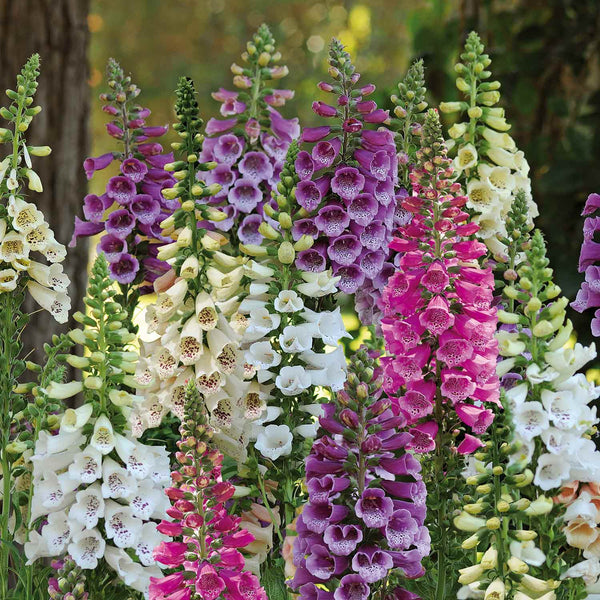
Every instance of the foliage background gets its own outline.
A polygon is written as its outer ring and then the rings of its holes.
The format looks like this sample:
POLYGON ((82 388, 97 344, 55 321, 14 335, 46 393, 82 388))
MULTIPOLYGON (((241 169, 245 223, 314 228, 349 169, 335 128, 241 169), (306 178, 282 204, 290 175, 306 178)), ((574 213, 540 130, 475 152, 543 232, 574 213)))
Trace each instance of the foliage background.
MULTIPOLYGON (((596 0, 366 0, 341 2, 337 0, 117 0, 92 0, 88 24, 92 34, 90 55, 94 154, 110 149, 112 140, 104 134, 104 116, 96 96, 103 88, 104 66, 109 55, 118 59, 142 89, 141 100, 153 110, 155 124, 172 122, 173 91, 180 74, 194 78, 199 92, 202 114, 207 118, 215 115, 219 107, 209 94, 220 87, 231 87, 230 64, 238 59, 246 41, 263 21, 270 25, 291 74, 281 84, 296 90, 296 98, 286 106, 285 116, 298 115, 305 126, 315 122, 309 105, 317 95, 315 85, 323 77, 327 45, 333 35, 345 42, 365 80, 377 84, 377 102, 386 108, 389 95, 413 58, 424 57, 430 104, 457 98, 452 67, 469 30, 476 28, 491 54, 493 76, 502 82, 503 103, 513 127, 511 133, 531 163, 534 194, 541 213, 537 223, 545 234, 560 287, 572 299, 582 278, 576 271, 582 232, 581 208, 589 192, 600 191, 600 3, 596 0)), ((589 316, 574 315, 580 340, 589 340, 589 316)))

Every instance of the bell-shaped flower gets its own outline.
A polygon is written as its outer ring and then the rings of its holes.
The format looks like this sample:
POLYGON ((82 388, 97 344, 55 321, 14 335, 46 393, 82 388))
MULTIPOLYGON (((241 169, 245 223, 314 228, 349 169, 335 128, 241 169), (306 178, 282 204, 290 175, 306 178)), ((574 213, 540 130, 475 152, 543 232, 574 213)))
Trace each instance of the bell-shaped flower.
POLYGON ((291 313, 299 311, 304 307, 304 303, 301 297, 293 290, 281 290, 274 302, 275 311, 282 313, 291 313))
POLYGON ((81 483, 90 484, 102 477, 102 462, 103 456, 96 448, 89 446, 83 450, 80 450, 76 455, 73 461, 69 466, 68 471, 69 477, 74 480, 77 484, 81 483))
POLYGON ((91 529, 97 526, 99 519, 104 517, 105 504, 101 488, 99 483, 95 483, 77 492, 75 496, 75 502, 71 507, 69 511, 69 520, 75 522, 86 529, 91 529))
POLYGON ((301 272, 301 276, 305 283, 298 284, 295 289, 302 294, 309 297, 316 298, 331 294, 337 292, 337 285, 342 277, 333 275, 331 269, 318 272, 305 271, 301 272))
POLYGON ((57 556, 64 552, 66 546, 72 534, 78 528, 67 516, 65 510, 49 514, 47 518, 47 522, 42 529, 41 534, 46 543, 50 556, 57 556))
POLYGON ((563 455, 543 454, 539 457, 535 474, 534 483, 542 490, 547 491, 558 487, 570 480, 570 465, 563 455))
POLYGON ((285 366, 281 368, 275 380, 276 387, 286 396, 295 396, 300 394, 312 385, 312 380, 311 376, 306 369, 298 365, 292 366, 285 366))
POLYGON ((537 401, 528 401, 516 407, 513 417, 516 431, 526 440, 531 440, 535 437, 541 435, 541 433, 549 427, 549 419, 548 414, 541 403, 537 401))
POLYGON ((116 462, 109 458, 105 458, 102 469, 103 473, 102 494, 104 498, 127 498, 136 492, 138 485, 134 477, 125 469, 116 462))
POLYGON ((154 548, 156 548, 161 542, 165 541, 165 536, 158 531, 155 523, 151 522, 146 522, 142 527, 140 537, 135 549, 136 554, 140 560, 141 564, 145 566, 154 566, 156 562, 153 555, 154 548))
POLYGON ((52 290, 41 285, 34 280, 30 280, 27 285, 28 290, 36 302, 53 316, 58 323, 65 323, 68 318, 68 313, 71 307, 71 302, 66 293, 52 290))
POLYGON ((67 408, 61 420, 60 429, 61 432, 75 432, 81 429, 89 420, 92 414, 93 408, 93 404, 86 403, 76 409, 67 408))
POLYGON ((261 341, 259 342, 254 342, 245 353, 245 359, 247 363, 253 366, 258 370, 269 369, 278 366, 281 361, 281 356, 272 346, 270 341, 261 341))
POLYGON ((141 534, 143 523, 141 519, 133 517, 132 511, 130 507, 121 505, 111 500, 106 502, 105 513, 105 527, 107 539, 112 539, 115 545, 119 548, 135 548, 141 534))
POLYGON ((518 558, 529 565, 538 567, 544 564, 546 557, 545 553, 539 548, 535 544, 533 540, 521 541, 514 540, 510 543, 509 547, 511 555, 518 558))
POLYGON ((37 483, 32 501, 31 518, 32 522, 40 516, 64 509, 71 503, 74 497, 74 491, 78 484, 70 479, 67 473, 58 475, 52 471, 45 476, 43 480, 37 483))
POLYGON ((162 573, 156 565, 145 567, 133 560, 125 550, 107 545, 105 553, 105 559, 108 565, 114 570, 127 586, 146 595, 150 585, 150 579, 153 577, 161 577, 162 573))
POLYGON ((140 443, 118 434, 115 437, 115 448, 129 474, 133 475, 137 480, 143 480, 148 477, 152 467, 153 457, 150 448, 140 443))
POLYGON ((292 450, 293 435, 287 425, 276 425, 270 424, 265 427, 258 433, 255 448, 264 456, 274 461, 281 456, 286 456, 290 454, 292 450))
POLYGON ((79 393, 83 390, 83 385, 81 381, 74 381, 66 383, 52 381, 46 390, 46 393, 48 397, 53 399, 62 400, 69 398, 79 393))
POLYGON ((98 565, 98 560, 104 556, 106 543, 101 533, 96 528, 89 530, 85 529, 73 535, 67 549, 69 554, 80 568, 85 569, 95 569, 98 565))
POLYGON ((115 445, 115 438, 112 424, 105 414, 101 414, 95 421, 93 433, 90 440, 90 445, 103 455, 110 453, 113 449, 115 445))
POLYGON ((281 349, 288 354, 303 352, 312 348, 313 341, 313 337, 317 332, 317 327, 311 323, 302 323, 298 325, 289 325, 284 328, 278 339, 281 349))

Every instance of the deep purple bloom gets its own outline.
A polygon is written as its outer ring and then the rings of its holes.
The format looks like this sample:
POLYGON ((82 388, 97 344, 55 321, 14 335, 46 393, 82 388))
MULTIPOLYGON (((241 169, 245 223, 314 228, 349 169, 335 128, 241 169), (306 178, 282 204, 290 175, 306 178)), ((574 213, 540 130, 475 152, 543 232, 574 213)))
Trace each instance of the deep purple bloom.
POLYGON ((269 111, 271 119, 271 128, 274 134, 279 138, 289 143, 300 135, 300 127, 298 118, 288 119, 283 118, 281 114, 273 108, 269 108, 269 111))
POLYGON ((232 134, 228 134, 220 137, 216 143, 213 150, 215 158, 220 162, 230 165, 234 164, 241 155, 243 150, 244 144, 243 140, 232 134))
POLYGON ((332 165, 340 150, 341 145, 341 141, 338 136, 327 141, 318 142, 313 148, 312 153, 312 157, 314 164, 314 169, 319 170, 328 167, 332 165))
POLYGON ((75 223, 74 232, 71 240, 69 243, 69 247, 74 247, 78 238, 81 237, 89 237, 97 234, 104 230, 104 223, 99 223, 87 222, 83 221, 77 217, 75 217, 75 223))
POLYGON ((310 179, 315 171, 315 164, 312 158, 309 153, 305 151, 300 151, 297 156, 294 164, 297 175, 302 180, 310 179))
POLYGON ((337 109, 333 106, 332 106, 320 101, 314 101, 312 104, 312 108, 313 112, 319 116, 328 118, 333 117, 337 115, 337 109))
POLYGON ((340 581, 340 586, 334 591, 334 600, 368 600, 370 593, 370 588, 361 576, 357 574, 345 575, 340 581))
POLYGON ((107 123, 106 126, 107 133, 112 137, 116 138, 117 139, 122 139, 123 137, 123 129, 114 123, 107 123))
POLYGON ((359 265, 361 270, 369 280, 374 279, 381 270, 386 254, 383 250, 367 251, 363 253, 360 259, 359 265))
POLYGON ((135 218, 127 209, 119 209, 110 214, 106 222, 106 232, 112 234, 119 238, 124 239, 132 232, 136 222, 135 218))
POLYGON ((109 263, 109 271, 113 279, 122 284, 132 283, 139 269, 139 263, 136 257, 126 253, 121 255, 118 261, 109 263))
POLYGON ((263 152, 252 151, 245 154, 245 155, 239 163, 238 168, 242 176, 253 181, 258 182, 269 179, 273 173, 273 167, 268 158, 263 152))
POLYGON ((385 494, 384 490, 375 488, 368 488, 363 493, 361 497, 356 503, 355 510, 358 517, 360 517, 367 526, 373 528, 386 526, 392 516, 394 507, 393 501, 385 494))
POLYGON ((311 478, 307 485, 310 502, 313 504, 328 504, 330 499, 334 499, 339 496, 339 492, 347 488, 351 484, 348 478, 335 478, 329 474, 319 478, 311 478))
POLYGON ((348 203, 355 199, 358 194, 363 190, 365 182, 364 176, 354 167, 345 167, 341 168, 338 168, 331 182, 331 187, 332 191, 348 203))
POLYGON ((319 235, 319 230, 315 223, 315 220, 311 218, 301 219, 294 221, 292 229, 292 236, 295 241, 299 240, 303 235, 308 235, 315 238, 319 235))
POLYGON ((95 172, 95 171, 104 169, 109 166, 114 159, 114 156, 112 152, 96 157, 92 157, 85 159, 83 164, 87 179, 91 179, 95 172))
POLYGON ((130 156, 121 163, 121 172, 135 183, 141 182, 148 171, 147 165, 141 161, 130 156))
POLYGON ((168 126, 147 126, 142 128, 143 135, 147 137, 160 137, 166 134, 168 130, 168 126))
POLYGON ((106 192, 107 196, 119 204, 126 205, 132 200, 136 193, 136 187, 134 182, 130 178, 123 176, 115 176, 110 179, 107 185, 106 192))
POLYGON ((365 226, 372 222, 372 221, 377 214, 379 207, 377 200, 372 195, 367 193, 357 195, 348 206, 348 216, 359 225, 365 226))
POLYGON ((278 162, 282 162, 286 159, 287 150, 289 146, 289 142, 271 135, 262 134, 261 138, 263 147, 268 156, 278 162))
POLYGON ((97 195, 89 194, 84 197, 84 204, 83 211, 86 219, 94 223, 102 223, 104 213, 107 207, 105 202, 97 195))
MULTIPOLYGON (((370 250, 377 250, 383 246, 386 240, 386 235, 388 230, 381 221, 373 221, 368 224, 360 234, 360 240, 364 247, 370 250)), ((383 261, 378 268, 378 272, 380 271, 383 264, 383 261)), ((383 259, 385 259, 385 254, 383 254, 383 259)))
POLYGON ((327 205, 320 209, 317 217, 316 217, 314 222, 318 229, 326 235, 331 237, 341 235, 346 229, 350 222, 350 218, 347 212, 343 207, 335 205, 327 205))
POLYGON ((352 559, 352 567, 363 579, 367 583, 374 583, 383 579, 387 576, 388 572, 393 566, 393 562, 392 557, 388 553, 377 548, 372 547, 362 548, 355 553, 352 559))
POLYGON ((327 249, 327 253, 330 259, 339 265, 346 266, 352 265, 361 253, 362 249, 362 245, 356 236, 351 234, 347 234, 338 236, 327 249))
POLYGON ((337 574, 342 572, 347 566, 347 559, 343 557, 332 555, 325 546, 316 544, 309 548, 309 553, 305 562, 306 568, 312 575, 321 580, 327 580, 337 574))
POLYGON ((311 212, 315 210, 321 202, 322 198, 321 192, 315 182, 308 180, 304 180, 299 182, 296 188, 296 199, 299 204, 309 212, 311 212))
POLYGON ((110 263, 118 261, 123 253, 127 252, 127 244, 125 240, 110 233, 102 237, 98 245, 99 250, 103 252, 108 262, 110 263))
POLYGON ((588 196, 584 208, 582 212, 582 216, 587 216, 595 212, 600 206, 600 194, 593 193, 588 196))
POLYGON ((129 207, 134 216, 140 223, 151 224, 155 222, 161 213, 160 203, 151 196, 147 194, 138 194, 133 198, 129 207))
POLYGON ((215 169, 208 171, 205 175, 205 180, 207 184, 211 184, 216 183, 222 186, 223 191, 227 191, 235 181, 236 177, 228 164, 219 164, 215 169))
POLYGON ((363 534, 360 528, 355 525, 350 524, 346 525, 338 525, 329 525, 323 534, 323 539, 332 553, 341 556, 348 556, 355 550, 357 546, 363 539, 363 534))
POLYGON ((309 127, 303 128, 301 138, 303 142, 313 143, 321 140, 328 136, 331 130, 331 126, 321 126, 317 127, 309 127))
POLYGON ((385 534, 390 548, 400 550, 405 550, 410 548, 419 529, 419 525, 408 510, 400 509, 395 511, 385 527, 385 534))
POLYGON ((338 289, 343 292, 348 294, 352 294, 356 292, 358 288, 362 285, 365 279, 365 275, 357 265, 352 264, 347 266, 337 266, 334 270, 334 275, 342 277, 341 278, 338 284, 338 289))
POLYGON ((295 264, 298 269, 309 272, 320 272, 326 270, 326 260, 322 253, 312 247, 311 249, 305 250, 298 253, 295 264))
POLYGON ((231 204, 240 211, 244 213, 248 213, 252 212, 263 198, 263 194, 257 186, 257 183, 253 180, 243 178, 245 179, 238 179, 228 193, 228 199, 231 204))
POLYGON ((307 529, 315 533, 323 533, 328 525, 337 523, 346 517, 349 511, 347 507, 343 506, 335 505, 329 503, 327 504, 307 505, 302 514, 302 522, 306 525, 307 529))
POLYGON ((241 222, 237 233, 240 240, 243 244, 251 244, 260 245, 264 237, 259 233, 258 229, 263 220, 260 214, 250 214, 244 218, 241 222))

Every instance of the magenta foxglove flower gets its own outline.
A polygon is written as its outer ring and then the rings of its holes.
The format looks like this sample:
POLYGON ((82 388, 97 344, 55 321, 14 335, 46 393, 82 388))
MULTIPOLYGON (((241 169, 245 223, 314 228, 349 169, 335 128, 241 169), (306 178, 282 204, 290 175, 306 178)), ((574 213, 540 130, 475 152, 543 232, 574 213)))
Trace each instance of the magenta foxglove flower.
MULTIPOLYGON (((221 465, 223 456, 212 443, 212 429, 207 424, 204 403, 196 387, 193 383, 186 389, 184 415, 180 428, 181 439, 177 443, 179 450, 175 455, 180 467, 172 473, 173 487, 165 489, 172 506, 166 511, 172 521, 163 520, 157 527, 159 532, 175 540, 161 543, 154 549, 154 558, 161 563, 176 570, 163 578, 151 578, 149 600, 182 599, 196 597, 215 600, 226 590, 229 598, 243 600, 267 600, 267 596, 257 577, 245 569, 244 558, 239 550, 254 541, 254 536, 240 527, 241 518, 229 514, 226 505, 235 492, 234 486, 221 478, 221 465)), ((328 567, 316 558, 323 570, 328 567)))
MULTIPOLYGON (((228 215, 227 219, 214 224, 218 230, 240 232, 239 239, 242 244, 259 244, 264 239, 257 229, 261 222, 247 216, 263 215, 263 205, 274 203, 271 193, 276 193, 280 174, 290 142, 301 134, 297 119, 286 119, 277 111, 294 95, 294 91, 273 89, 271 82, 287 74, 287 68, 275 65, 273 46, 275 42, 267 26, 263 24, 252 38, 257 50, 254 54, 245 53, 243 59, 253 73, 251 77, 237 73, 243 68, 233 65, 235 91, 220 89, 212 94, 213 99, 221 103, 220 113, 225 119, 209 119, 206 128, 207 138, 204 143, 200 161, 217 163, 215 170, 202 172, 200 176, 207 184, 218 183, 223 189, 209 201, 215 205, 226 201, 227 206, 218 208, 228 215), (271 57, 266 65, 257 64, 260 55, 271 57), (250 93, 249 87, 258 92, 250 93), (265 46, 272 47, 267 52, 265 46)), ((265 213, 264 218, 270 225, 277 228, 278 224, 265 213)))
POLYGON ((145 123, 150 111, 134 102, 141 91, 126 78, 120 66, 111 58, 108 67, 111 90, 109 94, 102 94, 103 110, 115 120, 107 124, 107 132, 124 144, 121 150, 86 159, 83 166, 89 180, 96 171, 107 168, 113 161, 119 161, 120 173, 113 176, 107 182, 105 193, 100 196, 90 194, 85 197, 83 211, 85 221, 75 217, 75 229, 70 245, 74 246, 79 238, 102 234, 99 247, 110 264, 109 269, 111 278, 123 285, 138 284, 140 292, 152 291, 151 283, 170 268, 167 264, 156 259, 159 247, 171 240, 162 235, 160 224, 178 205, 178 201, 164 199, 160 191, 175 184, 173 176, 163 168, 174 159, 172 154, 164 154, 161 144, 154 142, 147 142, 148 138, 162 136, 166 131, 165 127, 148 127, 145 123))
MULTIPOLYGON (((303 129, 302 140, 308 147, 297 156, 295 167, 301 180, 296 189, 296 200, 309 212, 318 212, 314 223, 318 230, 304 231, 327 249, 320 261, 315 253, 311 253, 313 268, 324 270, 332 266, 334 274, 340 276, 340 290, 355 295, 355 304, 362 322, 367 325, 379 322, 380 311, 378 303, 386 278, 393 270, 388 247, 396 221, 396 200, 394 190, 397 180, 397 161, 393 133, 381 127, 377 131, 367 128, 372 124, 380 125, 388 119, 388 113, 377 108, 376 102, 364 98, 375 90, 373 85, 358 87, 359 76, 339 41, 334 40, 330 46, 329 71, 335 80, 334 85, 322 81, 317 87, 323 91, 338 95, 332 103, 314 102, 312 108, 317 115, 332 121, 332 125, 303 129)), ((300 254, 296 263, 299 268, 306 268, 306 255, 300 254)))
POLYGON ((455 195, 460 191, 460 185, 452 182, 452 170, 441 135, 437 113, 430 111, 426 118, 424 132, 425 144, 417 153, 418 163, 410 176, 414 195, 402 199, 402 207, 413 214, 413 219, 399 229, 390 247, 402 253, 398 270, 388 281, 382 297, 385 313, 382 325, 388 357, 384 358, 385 390, 392 398, 395 406, 406 418, 413 437, 410 448, 419 453, 432 452, 441 428, 440 414, 451 415, 453 430, 460 424, 470 437, 459 443, 457 450, 467 453, 476 449, 472 434, 483 434, 494 418, 489 405, 499 404, 499 381, 495 371, 499 347, 493 335, 497 326, 496 309, 491 306, 494 283, 491 269, 481 269, 476 259, 487 251, 483 243, 470 239, 474 232, 467 213, 462 210, 467 198, 455 195))
POLYGON ((339 600, 375 597, 381 589, 391 570, 411 578, 422 575, 421 559, 429 553, 429 535, 424 525, 426 489, 420 475, 421 464, 406 450, 412 439, 411 434, 402 431, 407 420, 383 393, 383 371, 377 364, 378 355, 362 349, 351 359, 347 384, 332 402, 324 405, 318 435, 306 460, 306 482, 309 499, 297 521, 294 551, 295 576, 288 583, 301 599, 328 598, 339 600))

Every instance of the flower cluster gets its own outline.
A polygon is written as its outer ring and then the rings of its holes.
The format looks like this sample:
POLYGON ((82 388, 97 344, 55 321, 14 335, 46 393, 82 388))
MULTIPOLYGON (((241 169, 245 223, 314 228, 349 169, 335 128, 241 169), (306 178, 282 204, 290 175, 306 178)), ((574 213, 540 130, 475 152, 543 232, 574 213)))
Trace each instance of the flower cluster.
POLYGON ((203 225, 210 219, 223 218, 223 214, 206 204, 204 200, 220 190, 219 184, 208 185, 197 181, 197 172, 212 166, 197 162, 202 146, 201 124, 195 90, 191 81, 183 78, 178 85, 176 110, 179 121, 174 127, 183 140, 180 151, 187 163, 182 160, 175 164, 181 178, 176 185, 164 192, 179 199, 180 206, 173 215, 162 223, 164 230, 174 241, 161 249, 158 256, 170 265, 170 270, 153 284, 158 294, 156 302, 145 309, 149 337, 142 345, 142 355, 136 375, 144 400, 130 416, 134 435, 140 435, 147 427, 156 427, 169 410, 182 419, 185 388, 188 379, 194 379, 204 395, 211 414, 211 423, 218 431, 216 436, 225 454, 244 460, 248 429, 251 419, 261 415, 253 404, 254 397, 246 392, 244 362, 239 346, 241 337, 240 320, 236 312, 236 298, 243 273, 242 261, 218 251, 228 240, 220 233, 208 230, 203 225))
MULTIPOLYGON (((303 598, 317 598, 341 600, 365 600, 384 592, 385 582, 392 569, 400 569, 404 576, 411 578, 422 574, 421 558, 429 553, 429 535, 424 525, 426 489, 420 475, 421 465, 406 449, 411 438, 410 434, 401 431, 407 420, 393 410, 391 402, 383 395, 383 374, 376 362, 376 356, 361 348, 350 361, 348 380, 344 390, 332 401, 324 405, 325 415, 320 418, 320 436, 314 443, 306 462, 306 478, 309 500, 298 519, 293 561, 298 568, 290 585, 303 598)), ((390 589, 385 597, 394 598, 394 593, 390 589)))
POLYGON ((181 437, 177 444, 179 449, 175 456, 180 467, 172 473, 173 486, 165 490, 173 505, 166 511, 173 520, 160 522, 158 531, 174 538, 182 537, 182 541, 163 541, 155 548, 154 557, 161 563, 177 570, 166 577, 153 579, 149 591, 150 600, 189 600, 197 597, 213 600, 225 597, 229 600, 268 600, 256 576, 244 568, 244 556, 238 551, 252 542, 254 538, 249 532, 240 528, 240 518, 229 514, 225 504, 235 493, 234 485, 221 479, 221 464, 224 458, 212 441, 212 430, 207 423, 203 401, 194 383, 190 382, 186 389, 184 413, 180 429, 181 437))
POLYGON ((553 283, 542 235, 536 230, 525 253, 526 259, 514 274, 516 278, 512 285, 504 286, 504 296, 517 302, 514 313, 509 310, 499 312, 499 319, 506 324, 497 334, 500 355, 512 359, 502 361, 502 374, 511 372, 512 387, 505 393, 512 410, 516 439, 523 445, 523 451, 536 467, 534 483, 543 490, 555 489, 572 480, 595 481, 600 478, 600 456, 593 441, 584 436, 598 420, 595 408, 588 405, 599 396, 599 390, 578 371, 596 356, 595 346, 585 347, 578 343, 571 348, 565 345, 572 331, 571 322, 565 322, 567 299, 560 296, 560 288, 553 283))
POLYGON ((26 201, 24 187, 26 182, 29 190, 42 192, 42 184, 38 175, 32 168, 31 156, 47 156, 51 151, 48 146, 28 146, 23 135, 33 119, 42 109, 38 106, 31 106, 38 86, 37 79, 39 75, 39 57, 36 53, 27 62, 17 77, 17 91, 9 90, 5 91, 11 102, 9 107, 0 108, 0 115, 9 122, 13 129, 0 129, 0 142, 10 144, 11 151, 0 163, 0 254, 0 294, 16 291, 18 285, 25 286, 36 302, 60 323, 67 322, 70 300, 66 292, 70 282, 61 264, 67 254, 64 246, 55 240, 54 235, 43 215, 33 203, 26 201), (46 265, 33 259, 32 252, 39 252, 52 264, 46 265))
POLYGON ((376 89, 372 84, 356 87, 360 77, 340 42, 334 40, 329 49, 329 72, 333 79, 333 83, 321 82, 318 89, 336 95, 336 106, 317 101, 313 103, 312 109, 318 116, 340 120, 340 125, 328 125, 303 129, 302 140, 313 145, 311 151, 303 150, 296 159, 296 170, 301 180, 296 189, 296 201, 308 212, 317 211, 317 217, 299 220, 292 231, 297 238, 304 234, 312 236, 316 242, 310 249, 300 252, 296 260, 297 268, 304 271, 320 272, 332 267, 334 275, 341 277, 338 287, 342 292, 359 295, 357 299, 362 322, 370 325, 378 296, 394 267, 388 263, 388 245, 396 220, 395 186, 398 179, 397 159, 393 133, 383 127, 376 131, 364 127, 369 124, 382 124, 389 119, 388 112, 377 108, 375 101, 364 99, 376 89))
POLYGON ((241 244, 259 244, 263 238, 258 229, 261 221, 270 218, 263 213, 263 205, 271 203, 271 193, 275 192, 289 143, 301 134, 297 119, 286 119, 276 110, 295 95, 292 90, 266 88, 266 81, 279 79, 288 74, 287 67, 276 64, 281 60, 281 54, 275 50, 275 42, 269 28, 263 24, 259 28, 242 56, 244 66, 233 64, 231 68, 234 75, 233 84, 239 91, 229 91, 222 88, 211 96, 221 103, 220 112, 224 120, 210 119, 206 126, 207 138, 204 143, 200 161, 215 161, 217 168, 199 175, 208 184, 216 183, 222 186, 220 192, 211 198, 211 202, 228 201, 222 209, 228 217, 215 225, 220 231, 231 231, 232 239, 237 238, 241 244))
MULTIPOLYGON (((146 120, 151 111, 134 102, 141 92, 115 60, 110 58, 107 69, 110 91, 99 96, 104 103, 102 109, 114 119, 106 125, 108 134, 123 144, 122 150, 110 152, 84 161, 84 169, 89 180, 95 172, 107 168, 115 159, 119 162, 120 173, 107 181, 105 193, 100 196, 89 194, 84 199, 83 210, 85 221, 75 217, 75 229, 70 245, 74 246, 78 238, 103 233, 98 246, 108 260, 110 277, 122 285, 151 283, 169 267, 157 258, 158 249, 171 239, 164 236, 159 225, 177 206, 176 202, 163 196, 161 191, 172 186, 176 179, 164 169, 165 164, 172 162, 172 154, 164 154, 161 144, 149 140, 166 134, 167 127, 146 125, 146 120)), ((140 288, 141 293, 151 291, 151 287, 147 285, 140 288)))
POLYGON ((524 600, 541 597, 548 592, 552 598, 560 583, 557 578, 563 563, 558 557, 558 547, 553 545, 544 552, 542 546, 550 536, 559 533, 556 521, 557 512, 551 499, 536 495, 536 491, 531 489, 533 474, 524 459, 515 463, 513 457, 520 451, 520 442, 513 440, 511 413, 508 409, 496 415, 485 444, 472 458, 472 463, 465 473, 469 493, 463 497, 468 501, 461 512, 453 521, 458 530, 472 534, 461 543, 464 550, 477 549, 476 562, 459 570, 458 582, 464 586, 459 592, 459 598, 517 598, 524 600), (535 497, 531 500, 525 495, 532 492, 535 497))
POLYGON ((130 390, 135 383, 132 375, 138 356, 129 345, 135 337, 126 327, 127 314, 115 299, 106 261, 100 255, 94 266, 85 302, 90 309, 89 317, 77 312, 75 317, 85 327, 70 331, 71 339, 85 348, 87 356, 66 355, 66 362, 81 370, 83 380, 66 383, 51 382, 46 391, 47 397, 62 400, 83 391, 85 403, 78 408, 65 410, 57 436, 42 430, 32 455, 34 491, 31 507, 31 523, 43 517, 41 532, 32 531, 24 549, 30 563, 41 557, 59 556, 67 552, 81 569, 96 569, 100 559, 104 559, 126 584, 140 591, 147 590, 150 576, 161 573, 153 560, 152 549, 162 539, 151 519, 163 516, 167 504, 163 491, 169 475, 169 459, 164 447, 143 445, 132 438, 126 426, 125 414, 138 399, 130 390))
POLYGON ((485 241, 491 252, 496 256, 503 256, 506 247, 496 238, 507 234, 504 222, 517 190, 522 190, 526 193, 529 222, 539 214, 531 195, 531 183, 528 176, 529 166, 522 151, 518 150, 513 139, 507 132, 511 126, 505 120, 504 109, 495 106, 500 100, 500 81, 488 81, 492 74, 488 69, 491 63, 476 32, 471 32, 466 41, 464 51, 460 56, 462 62, 456 63, 455 70, 458 75, 456 82, 457 88, 466 96, 464 101, 440 103, 441 112, 467 114, 468 120, 454 124, 448 132, 450 136, 449 146, 457 151, 454 165, 458 178, 465 185, 468 198, 467 206, 473 214, 473 221, 479 225, 477 236, 485 241))
MULTIPOLYGON (((468 238, 479 229, 462 209, 467 198, 455 195, 460 189, 459 183, 451 183, 453 172, 441 135, 439 120, 436 111, 428 111, 424 128, 424 145, 417 154, 419 163, 411 175, 414 195, 402 200, 402 206, 414 214, 412 221, 400 229, 390 246, 403 253, 399 271, 390 278, 384 290, 385 317, 382 322, 386 349, 392 355, 383 359, 386 378, 385 388, 410 425, 414 438, 408 446, 417 452, 433 451, 443 412, 454 416, 449 431, 463 423, 475 434, 482 434, 493 420, 493 412, 485 404, 498 403, 499 386, 496 374, 497 344, 493 338, 497 323, 496 310, 491 308, 493 281, 491 270, 479 268, 477 259, 485 253, 484 245, 468 238)), ((458 447, 460 453, 471 453, 481 442, 468 433, 458 447)))
POLYGON ((589 195, 581 215, 586 216, 583 228, 583 242, 581 248, 578 269, 579 273, 585 273, 585 280, 582 284, 575 300, 570 304, 573 309, 581 313, 590 308, 597 308, 591 323, 591 329, 593 337, 600 337, 600 299, 600 267, 596 264, 600 258, 600 245, 594 239, 596 233, 600 228, 600 218, 593 216, 600 206, 600 195, 594 193, 589 195))
POLYGON ((563 578, 582 578, 585 583, 590 598, 595 598, 594 594, 600 593, 600 511, 599 503, 600 489, 598 483, 592 482, 583 484, 578 481, 574 481, 562 487, 554 501, 566 507, 564 515, 564 530, 567 544, 583 554, 583 560, 573 565, 563 574, 563 578))

